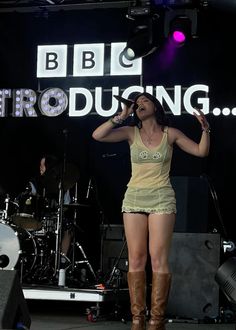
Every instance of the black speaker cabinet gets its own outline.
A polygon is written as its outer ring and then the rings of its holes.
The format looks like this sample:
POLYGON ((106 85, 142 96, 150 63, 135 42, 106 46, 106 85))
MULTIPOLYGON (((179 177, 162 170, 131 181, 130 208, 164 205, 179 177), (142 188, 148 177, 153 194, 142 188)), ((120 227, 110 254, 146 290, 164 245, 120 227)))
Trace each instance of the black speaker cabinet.
MULTIPOLYGON (((215 281, 215 274, 220 265, 221 239, 219 234, 195 233, 173 233, 173 237, 169 260, 172 277, 172 282, 167 311, 167 316, 174 317, 196 319, 202 320, 206 317, 213 318, 219 316, 219 287, 215 281)), ((103 269, 104 273, 110 274, 116 261, 119 256, 124 245, 123 226, 116 225, 112 225, 106 234, 103 244, 103 269)), ((128 262, 127 247, 125 247, 117 266, 123 273, 122 284, 127 287, 127 280, 126 276, 128 269, 128 262)), ((147 279, 148 285, 151 281, 151 277, 150 260, 147 266, 147 279)), ((147 304, 151 303, 148 297, 147 304)))
POLYGON ((17 271, 13 270, 0 270, 0 329, 16 329, 17 325, 21 324, 29 328, 31 324, 31 320, 26 302, 23 293, 18 276, 17 271))
POLYGON ((177 212, 176 217, 176 221, 174 231, 176 232, 203 233, 207 233, 208 229, 208 184, 204 178, 196 177, 191 177, 178 176, 174 177, 171 177, 171 182, 176 195, 177 212))
POLYGON ((172 283, 167 311, 168 316, 169 315, 185 318, 190 318, 203 319, 207 317, 213 318, 219 316, 219 287, 215 281, 214 277, 217 270, 220 265, 220 252, 221 240, 219 234, 187 233, 174 233, 170 257, 170 266, 173 276, 172 283))

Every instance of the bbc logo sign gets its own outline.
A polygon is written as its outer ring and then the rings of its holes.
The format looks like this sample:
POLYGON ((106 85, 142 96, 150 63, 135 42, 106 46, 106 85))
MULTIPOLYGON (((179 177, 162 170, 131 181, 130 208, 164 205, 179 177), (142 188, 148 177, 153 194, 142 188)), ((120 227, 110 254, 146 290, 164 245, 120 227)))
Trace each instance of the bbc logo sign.
MULTIPOLYGON (((104 70, 105 62, 110 61, 110 70, 109 75, 114 76, 142 75, 142 59, 140 58, 130 61, 125 58, 123 54, 123 51, 126 45, 123 41, 118 43, 111 43, 109 54, 110 58, 105 57, 105 49, 106 45, 104 43, 82 44, 77 44, 73 45, 73 76, 78 77, 105 76, 104 70)), ((37 48, 37 78, 51 78, 68 77, 68 45, 39 45, 37 48)))

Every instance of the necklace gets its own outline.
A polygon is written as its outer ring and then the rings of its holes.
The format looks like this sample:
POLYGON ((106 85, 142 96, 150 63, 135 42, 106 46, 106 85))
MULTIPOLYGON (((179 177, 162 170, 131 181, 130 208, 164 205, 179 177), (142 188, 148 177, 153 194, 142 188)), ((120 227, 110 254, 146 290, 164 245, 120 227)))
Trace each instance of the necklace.
POLYGON ((153 137, 155 133, 156 132, 153 132, 149 135, 147 134, 145 130, 143 130, 143 132, 145 135, 146 136, 145 140, 149 146, 150 145, 151 145, 153 141, 153 137))

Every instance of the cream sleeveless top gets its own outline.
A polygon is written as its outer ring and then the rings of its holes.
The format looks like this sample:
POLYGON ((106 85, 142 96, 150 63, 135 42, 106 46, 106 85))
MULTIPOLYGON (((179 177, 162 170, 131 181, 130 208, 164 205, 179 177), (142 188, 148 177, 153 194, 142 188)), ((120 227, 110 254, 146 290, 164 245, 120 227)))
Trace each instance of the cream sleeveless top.
POLYGON ((170 169, 173 150, 172 146, 169 145, 168 140, 168 127, 165 126, 162 139, 160 143, 157 147, 153 148, 147 148, 142 141, 138 127, 135 127, 134 140, 130 147, 131 159, 131 165, 132 173, 131 178, 128 184, 128 187, 132 188, 150 188, 154 187, 157 188, 166 186, 170 186, 169 173, 170 169))

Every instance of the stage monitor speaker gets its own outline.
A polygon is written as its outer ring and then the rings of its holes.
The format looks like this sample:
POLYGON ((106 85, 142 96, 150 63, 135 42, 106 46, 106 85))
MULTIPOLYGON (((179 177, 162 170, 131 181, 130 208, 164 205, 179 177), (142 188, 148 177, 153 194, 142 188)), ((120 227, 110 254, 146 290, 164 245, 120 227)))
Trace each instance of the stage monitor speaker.
POLYGON ((31 324, 31 320, 26 302, 23 293, 17 272, 16 270, 0 270, 0 329, 15 329, 21 325, 29 329, 31 324))
MULTIPOLYGON (((221 239, 219 234, 196 233, 173 233, 172 243, 169 260, 170 268, 172 275, 172 282, 167 311, 167 316, 171 317, 195 319, 214 318, 219 317, 219 288, 214 278, 216 272, 220 265, 221 243, 221 239)), ((103 242, 103 272, 109 276, 124 244, 123 226, 111 226, 103 242)), ((128 256, 126 246, 117 266, 122 272, 122 283, 123 287, 127 287, 128 256)), ((147 266, 147 283, 151 283, 150 261, 147 266)), ((149 298, 146 303, 151 303, 149 298)))
POLYGON ((176 195, 177 212, 176 217, 176 221, 174 231, 176 232, 203 233, 207 233, 208 229, 208 185, 205 179, 200 177, 193 177, 175 176, 171 178, 171 182, 176 195))
POLYGON ((200 319, 209 318, 215 318, 219 316, 219 288, 214 278, 216 272, 220 264, 220 253, 221 239, 219 234, 187 233, 174 233, 173 238, 170 256, 170 266, 173 277, 167 310, 167 315, 182 318, 200 319))

